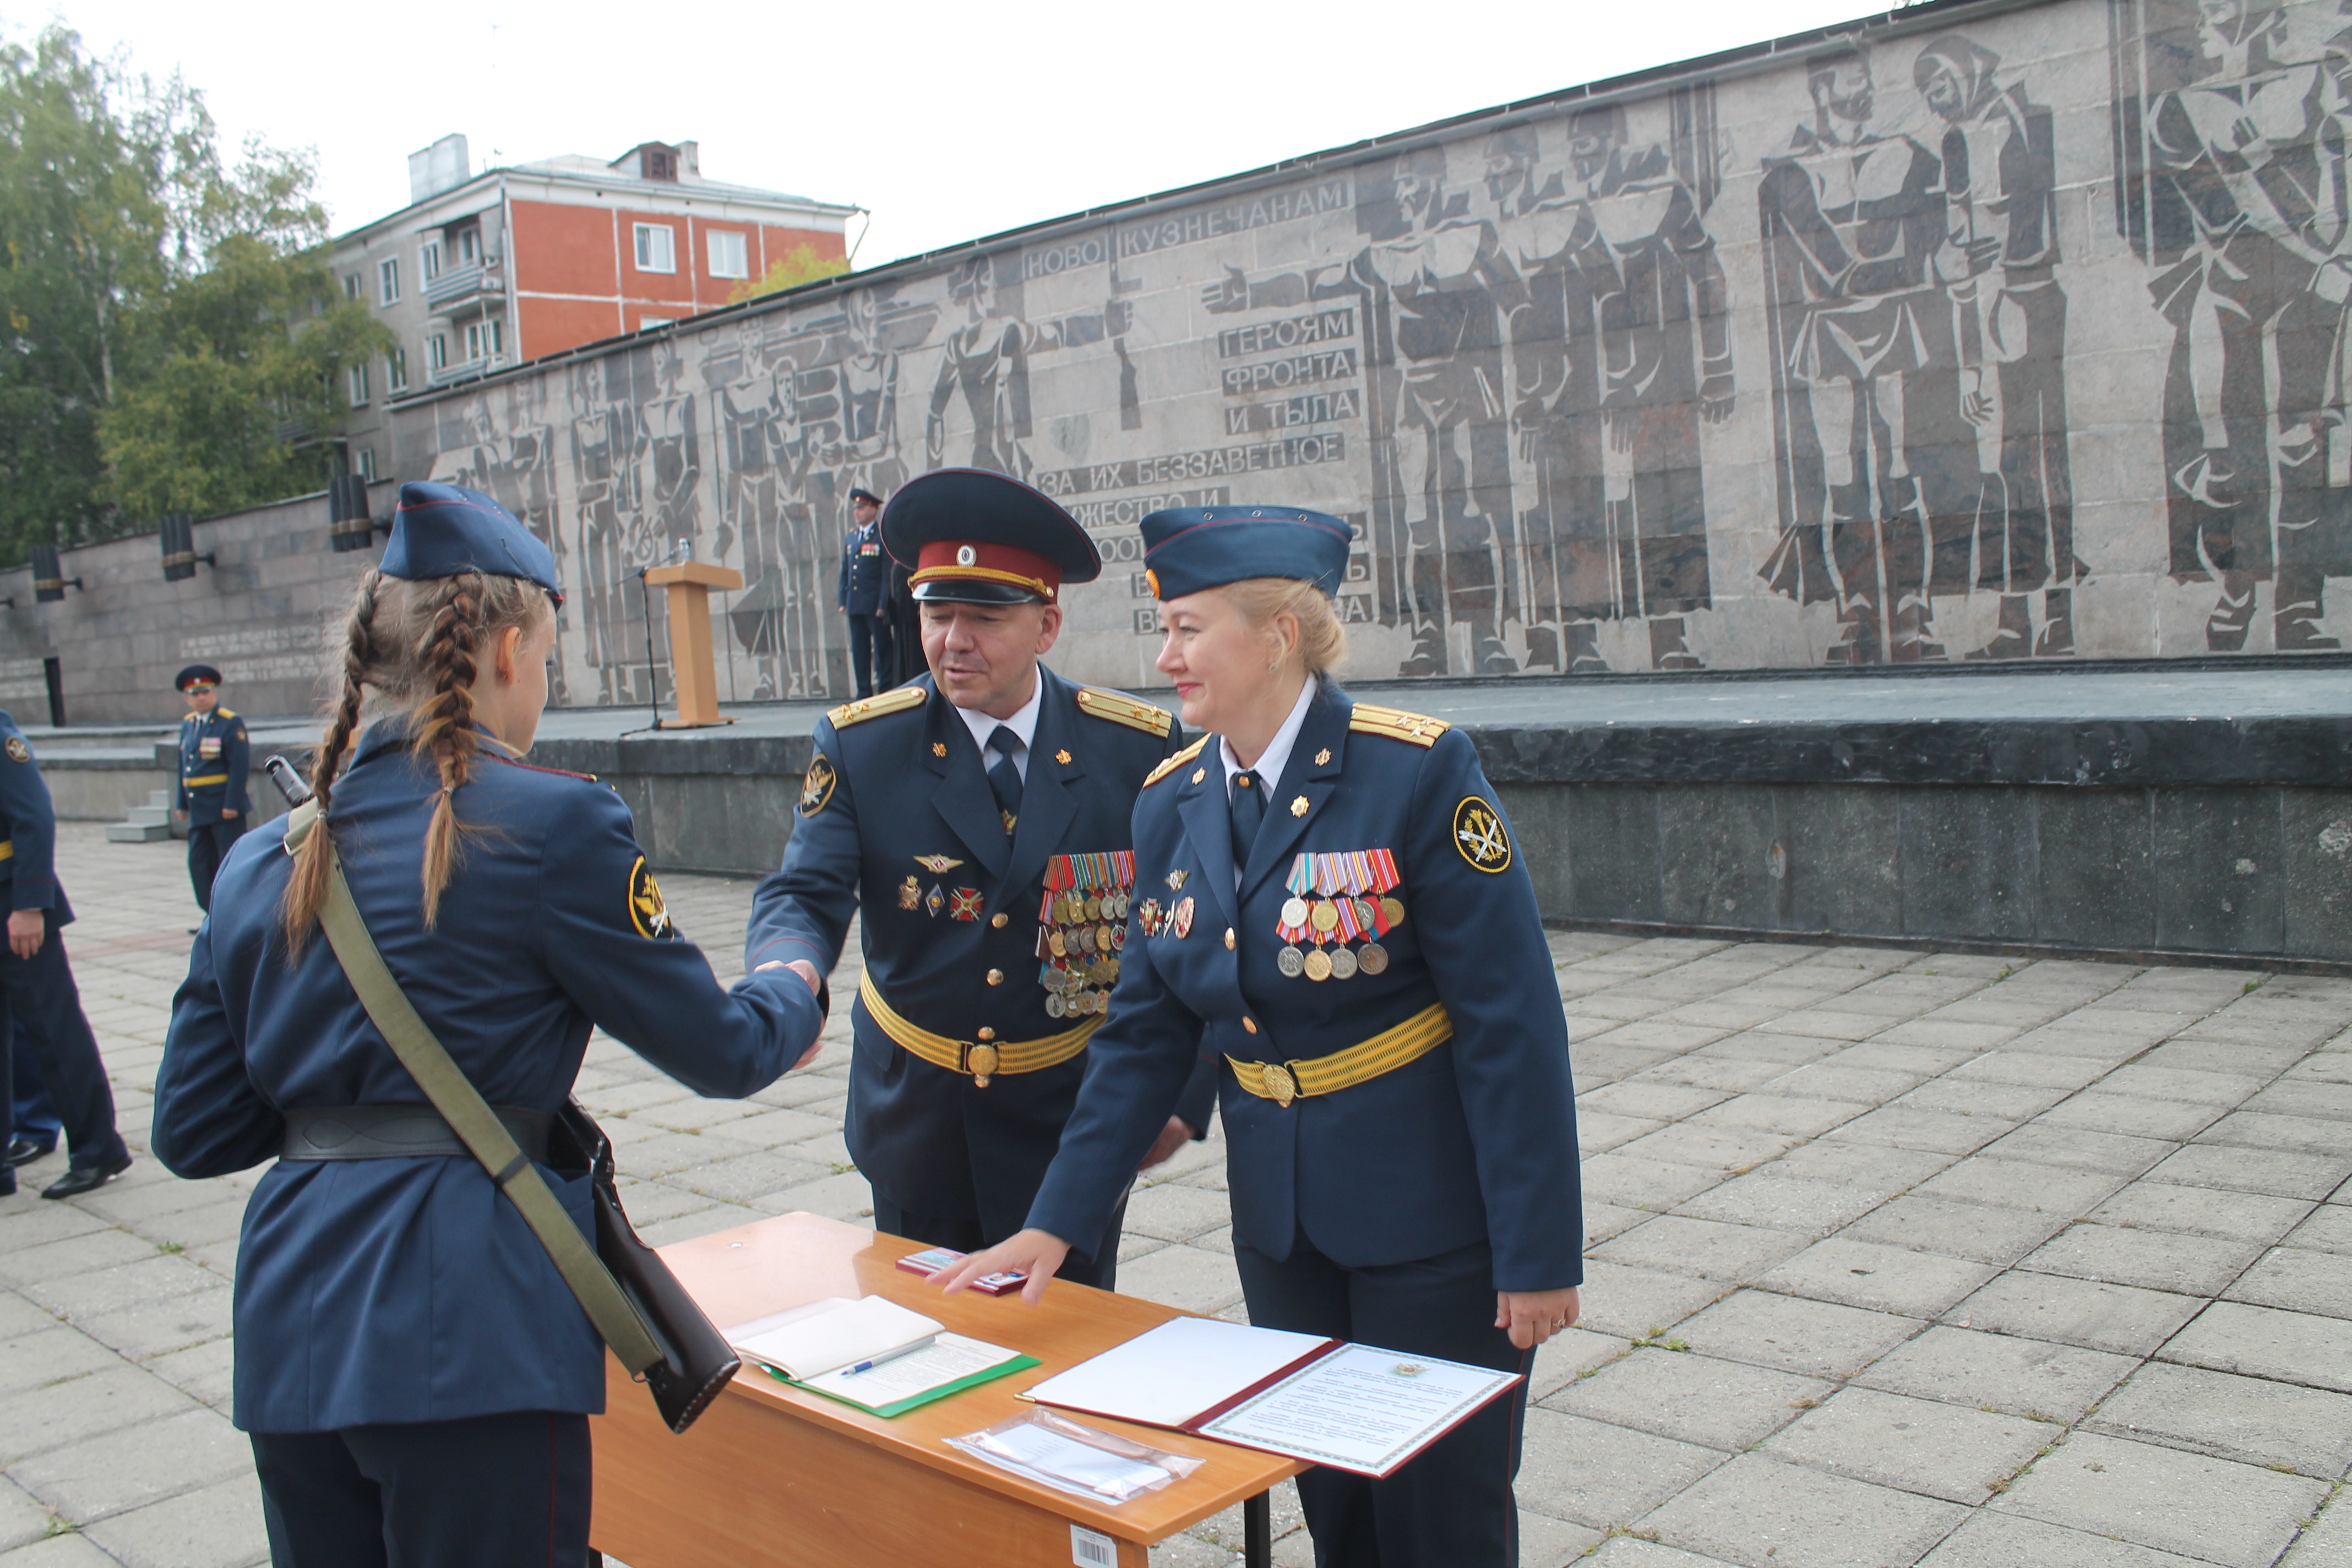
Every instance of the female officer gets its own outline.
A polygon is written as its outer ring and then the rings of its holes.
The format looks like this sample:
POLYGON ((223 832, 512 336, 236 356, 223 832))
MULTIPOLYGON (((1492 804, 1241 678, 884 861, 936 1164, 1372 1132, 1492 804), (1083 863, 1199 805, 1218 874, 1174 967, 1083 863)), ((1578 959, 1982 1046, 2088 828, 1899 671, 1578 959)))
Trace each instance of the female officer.
MULTIPOLYGON (((443 1567, 585 1561, 589 1509, 589 1415, 603 1409, 606 1374, 598 1337, 523 1217, 453 1135, 373 1027, 316 923, 327 887, 329 831, 373 942, 412 1004, 523 1145, 543 1154, 548 1121, 571 1090, 592 1027, 600 1026, 702 1095, 748 1096, 811 1052, 822 1022, 807 965, 752 974, 727 992, 671 926, 618 795, 590 779, 523 765, 544 704, 558 593, 551 552, 488 498, 447 485, 407 484, 381 566, 362 579, 349 616, 340 694, 312 772, 320 826, 289 857, 281 823, 247 835, 228 856, 175 1006, 155 1096, 153 1151, 182 1177, 215 1176, 284 1156, 257 1184, 245 1217, 236 1284, 235 1422, 251 1434, 275 1563, 443 1567), (352 744, 368 686, 389 710, 352 744)), ((591 1235, 590 1184, 541 1173, 591 1235)))
MULTIPOLYGON (((1074 1114, 1022 1234, 965 1263, 944 1282, 952 1290, 990 1268, 1027 1268, 1035 1300, 1073 1237, 1096 1237, 1201 1050, 1220 1052, 1236 1261, 1253 1323, 1524 1373, 1536 1345, 1577 1318, 1581 1245, 1578 1161, 1564 1019, 1530 882, 1468 739, 1435 719, 1356 703, 1327 676, 1344 650, 1330 596, 1347 563, 1349 529, 1336 518, 1286 508, 1220 508, 1155 512, 1141 523, 1165 634, 1158 668, 1174 680, 1186 723, 1212 732, 1154 773, 1135 807, 1136 897, 1119 980, 1074 1114)), ((1516 1563, 1515 1476, 1527 1393, 1524 1382, 1383 1481, 1318 1468, 1299 1479, 1320 1568, 1516 1563)))

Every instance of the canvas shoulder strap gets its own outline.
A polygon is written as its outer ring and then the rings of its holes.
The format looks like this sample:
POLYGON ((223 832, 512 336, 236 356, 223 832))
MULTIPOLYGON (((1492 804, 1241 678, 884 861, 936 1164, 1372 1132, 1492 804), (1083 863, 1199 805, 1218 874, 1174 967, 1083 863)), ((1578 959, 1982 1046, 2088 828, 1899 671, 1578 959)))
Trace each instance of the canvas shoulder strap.
MULTIPOLYGON (((331 841, 328 842, 329 888, 320 918, 330 944, 362 1005, 400 1061, 531 1228, 604 1340, 633 1376, 665 1359, 643 1320, 515 1140, 415 1009, 383 960, 356 905, 331 841)), ((317 805, 309 802, 290 813, 286 842, 291 854, 315 826, 317 805)))

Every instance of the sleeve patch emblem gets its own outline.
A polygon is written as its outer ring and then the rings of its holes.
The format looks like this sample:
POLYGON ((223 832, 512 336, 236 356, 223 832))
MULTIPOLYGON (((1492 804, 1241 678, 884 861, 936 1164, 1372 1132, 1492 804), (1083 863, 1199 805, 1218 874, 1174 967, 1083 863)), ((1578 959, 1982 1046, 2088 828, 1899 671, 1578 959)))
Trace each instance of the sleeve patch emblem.
POLYGON ((5 747, 7 757, 14 762, 21 763, 31 762, 32 752, 28 744, 21 735, 13 734, 7 737, 5 747))
POLYGON ((1508 832, 1497 810, 1480 796, 1469 796, 1459 802, 1454 815, 1453 834, 1456 849, 1469 865, 1483 873, 1500 873, 1511 866, 1513 856, 1508 832))
POLYGON ((806 774, 798 806, 799 814, 805 817, 814 816, 823 810, 828 803, 837 782, 835 769, 829 759, 821 752, 814 756, 806 774))
POLYGON ((640 935, 651 940, 667 940, 675 938, 677 933, 656 880, 649 869, 645 856, 639 855, 629 876, 628 906, 632 923, 640 935))

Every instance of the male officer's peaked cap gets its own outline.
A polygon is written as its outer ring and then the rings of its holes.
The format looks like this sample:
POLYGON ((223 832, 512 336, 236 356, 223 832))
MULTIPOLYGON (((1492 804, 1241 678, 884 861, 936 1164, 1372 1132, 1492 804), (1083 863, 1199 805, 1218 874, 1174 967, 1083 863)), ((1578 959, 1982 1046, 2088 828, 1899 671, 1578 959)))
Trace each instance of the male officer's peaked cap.
POLYGON ((175 689, 184 693, 193 686, 201 684, 209 687, 217 687, 222 679, 220 672, 213 667, 200 663, 191 665, 182 669, 175 678, 175 689))
POLYGON ((562 598, 551 552, 490 497, 467 488, 437 482, 414 481, 404 484, 380 569, 385 575, 410 580, 435 579, 469 572, 516 578, 538 584, 561 605, 562 598))
POLYGON ((1346 521, 1328 514, 1286 506, 1220 506, 1160 510, 1147 515, 1139 521, 1149 583, 1158 599, 1168 600, 1241 581, 1265 577, 1307 581, 1335 595, 1345 573, 1353 531, 1346 521))
POLYGON ((1006 604, 1057 601, 1061 584, 1094 581, 1101 572, 1101 556, 1083 527, 1051 498, 1018 480, 983 469, 943 468, 921 475, 898 489, 888 503, 880 522, 884 545, 894 560, 912 569, 913 597, 922 601, 1006 604))
POLYGON ((861 487, 852 489, 849 493, 852 501, 867 503, 879 507, 883 504, 882 499, 871 491, 861 487))

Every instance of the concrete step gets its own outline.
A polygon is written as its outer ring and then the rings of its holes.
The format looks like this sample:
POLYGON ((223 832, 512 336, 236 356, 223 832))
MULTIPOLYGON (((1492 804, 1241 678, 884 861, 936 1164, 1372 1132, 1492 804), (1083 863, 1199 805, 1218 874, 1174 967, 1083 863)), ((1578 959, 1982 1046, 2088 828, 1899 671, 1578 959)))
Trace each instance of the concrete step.
POLYGON ((173 810, 177 790, 171 788, 154 789, 149 793, 147 804, 149 808, 169 811, 173 810))
POLYGON ((109 842, 126 843, 156 842, 169 839, 172 836, 170 825, 131 822, 107 825, 105 831, 109 842))
POLYGON ((129 825, 145 827, 161 827, 168 833, 173 819, 173 811, 168 803, 131 808, 128 815, 129 825))

